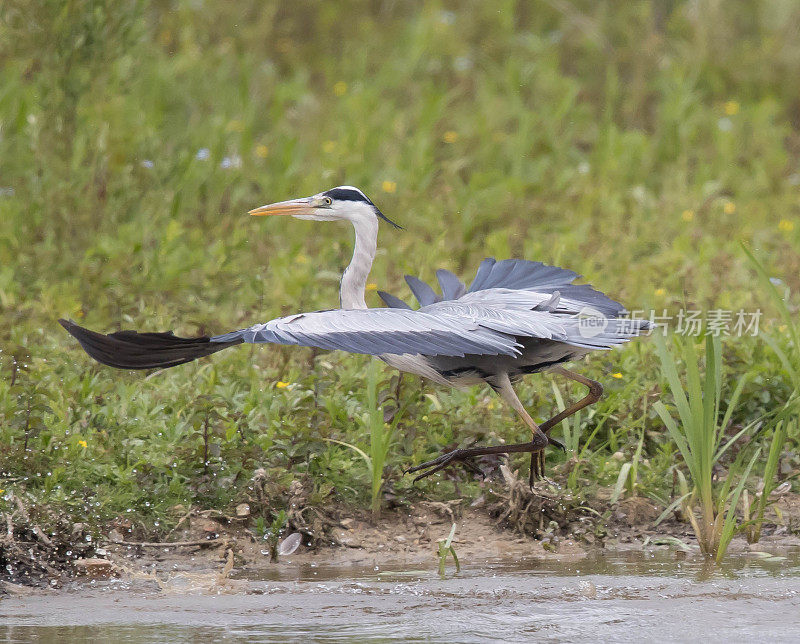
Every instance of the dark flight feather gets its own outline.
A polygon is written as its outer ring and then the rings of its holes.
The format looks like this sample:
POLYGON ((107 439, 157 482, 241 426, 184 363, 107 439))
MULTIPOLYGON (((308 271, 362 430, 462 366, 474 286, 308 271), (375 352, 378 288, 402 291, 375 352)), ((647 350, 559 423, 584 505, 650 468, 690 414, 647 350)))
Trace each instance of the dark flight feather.
POLYGON ((243 340, 236 340, 228 342, 211 342, 208 336, 193 338, 184 338, 176 336, 171 332, 161 333, 140 333, 133 331, 121 331, 105 335, 82 327, 71 321, 60 319, 59 323, 76 339, 90 356, 102 364, 121 369, 148 369, 172 367, 204 357, 229 347, 240 344, 243 340))

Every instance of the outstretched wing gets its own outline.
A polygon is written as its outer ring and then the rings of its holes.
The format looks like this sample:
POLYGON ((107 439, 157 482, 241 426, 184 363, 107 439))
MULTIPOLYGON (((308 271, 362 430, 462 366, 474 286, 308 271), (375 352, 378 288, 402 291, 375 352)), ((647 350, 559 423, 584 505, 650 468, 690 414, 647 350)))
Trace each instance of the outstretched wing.
MULTIPOLYGON (((454 274, 441 268, 436 273, 443 294, 439 298, 431 286, 414 277, 407 276, 406 280, 421 306, 428 306, 439 301, 458 300, 466 294, 502 289, 516 291, 527 291, 550 296, 557 292, 560 297, 560 312, 576 312, 588 308, 604 316, 611 318, 618 317, 625 313, 624 306, 586 284, 577 285, 572 283, 581 276, 573 271, 528 260, 510 259, 497 261, 493 258, 486 258, 481 263, 473 281, 467 289, 454 274)), ((381 296, 388 307, 408 306, 404 301, 392 296, 385 297, 382 292, 381 296)))
POLYGON ((608 317, 592 309, 581 308, 579 302, 565 301, 557 290, 551 295, 532 291, 493 288, 467 293, 456 300, 442 301, 423 307, 418 311, 437 316, 444 315, 472 320, 483 328, 514 336, 519 340, 534 338, 555 341, 590 350, 611 348, 641 334, 651 326, 648 320, 608 317))
POLYGON ((518 355, 522 340, 528 337, 556 341, 591 350, 612 347, 638 335, 650 326, 646 321, 612 318, 597 314, 586 318, 576 301, 564 301, 557 290, 551 294, 532 291, 491 288, 467 293, 455 300, 435 301, 417 310, 401 308, 321 311, 289 316, 212 338, 211 342, 233 342, 290 344, 376 355, 387 353, 459 356, 467 354, 490 355, 518 355))
POLYGON ((481 263, 474 279, 467 291, 469 293, 493 289, 505 289, 527 291, 549 294, 559 291, 562 304, 573 303, 572 306, 578 310, 588 307, 601 314, 610 317, 618 317, 625 313, 624 306, 587 284, 577 285, 572 283, 581 276, 573 271, 528 260, 510 259, 497 261, 493 258, 486 258, 481 263))
POLYGON ((466 354, 501 355, 518 355, 520 346, 514 336, 495 328, 484 326, 475 319, 462 315, 460 311, 449 312, 444 310, 431 312, 397 309, 365 309, 361 310, 333 310, 297 314, 211 338, 211 342, 229 343, 236 342, 298 345, 376 355, 387 353, 462 356, 466 354))

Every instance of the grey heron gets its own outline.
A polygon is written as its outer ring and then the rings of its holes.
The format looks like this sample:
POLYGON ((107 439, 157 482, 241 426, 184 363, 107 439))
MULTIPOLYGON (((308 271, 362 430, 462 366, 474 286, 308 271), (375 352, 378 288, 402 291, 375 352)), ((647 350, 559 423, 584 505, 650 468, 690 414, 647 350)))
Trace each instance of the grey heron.
POLYGON ((486 383, 517 413, 533 434, 529 443, 455 449, 406 471, 421 472, 415 481, 459 461, 475 469, 470 458, 490 454, 525 452, 531 453, 530 481, 544 475, 544 448, 549 444, 564 448, 548 434, 557 423, 601 398, 602 385, 562 366, 598 349, 608 349, 625 342, 651 327, 646 320, 625 318, 623 306, 586 284, 573 284, 579 276, 572 271, 528 260, 483 260, 469 288, 448 270, 436 271, 441 293, 414 276, 405 278, 421 307, 414 309, 401 299, 384 292, 378 292, 387 307, 368 309, 365 300, 366 283, 376 254, 379 222, 383 220, 396 227, 360 189, 342 185, 309 197, 269 204, 250 211, 253 216, 285 216, 314 221, 350 221, 356 234, 353 257, 340 279, 340 309, 299 313, 211 337, 182 338, 171 333, 120 331, 106 335, 85 329, 70 321, 58 320, 94 360, 119 369, 154 369, 179 365, 243 343, 270 343, 307 346, 376 356, 391 366, 447 386, 462 387, 486 383), (522 376, 547 370, 587 386, 587 395, 540 425, 536 423, 520 401, 513 386, 522 376))

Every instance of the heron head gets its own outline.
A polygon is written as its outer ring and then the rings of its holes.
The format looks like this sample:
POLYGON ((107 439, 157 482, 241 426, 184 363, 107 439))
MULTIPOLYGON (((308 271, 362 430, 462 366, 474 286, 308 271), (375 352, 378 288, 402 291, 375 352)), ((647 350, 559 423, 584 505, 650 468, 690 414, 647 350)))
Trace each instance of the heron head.
POLYGON ((255 216, 289 215, 299 219, 319 221, 328 221, 349 220, 355 224, 359 221, 382 219, 396 228, 402 228, 387 218, 360 189, 350 186, 340 186, 309 197, 279 202, 262 206, 252 210, 248 214, 255 216))

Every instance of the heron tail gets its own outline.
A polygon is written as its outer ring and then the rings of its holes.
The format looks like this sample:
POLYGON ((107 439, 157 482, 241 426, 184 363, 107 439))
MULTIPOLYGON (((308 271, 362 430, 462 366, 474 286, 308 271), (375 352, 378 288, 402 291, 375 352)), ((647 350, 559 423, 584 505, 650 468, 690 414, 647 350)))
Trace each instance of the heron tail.
POLYGON ((184 338, 176 336, 171 332, 161 333, 140 333, 133 331, 121 331, 105 335, 82 327, 71 321, 60 319, 59 323, 78 341, 87 354, 102 364, 121 369, 148 369, 173 367, 214 353, 242 342, 240 339, 227 342, 212 342, 208 336, 193 338, 184 338))

